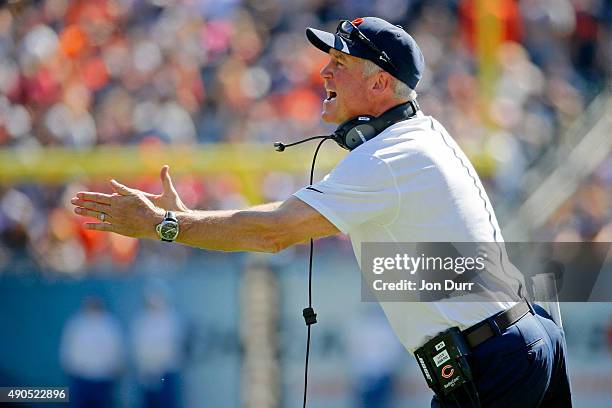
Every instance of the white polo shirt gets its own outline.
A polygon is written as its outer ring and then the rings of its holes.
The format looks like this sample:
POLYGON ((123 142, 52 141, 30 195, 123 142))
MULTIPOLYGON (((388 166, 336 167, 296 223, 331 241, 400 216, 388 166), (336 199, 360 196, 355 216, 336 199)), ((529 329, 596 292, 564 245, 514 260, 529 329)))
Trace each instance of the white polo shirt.
MULTIPOLYGON (((419 112, 414 118, 394 124, 376 137, 353 150, 320 182, 297 191, 294 195, 321 213, 342 232, 349 235, 357 261, 361 264, 361 244, 365 242, 504 242, 491 205, 477 174, 467 157, 438 121, 419 112)), ((459 326, 462 330, 514 304, 507 302, 463 302, 459 305, 441 302, 380 302, 394 331, 404 346, 412 352, 432 336, 453 326, 459 326)))

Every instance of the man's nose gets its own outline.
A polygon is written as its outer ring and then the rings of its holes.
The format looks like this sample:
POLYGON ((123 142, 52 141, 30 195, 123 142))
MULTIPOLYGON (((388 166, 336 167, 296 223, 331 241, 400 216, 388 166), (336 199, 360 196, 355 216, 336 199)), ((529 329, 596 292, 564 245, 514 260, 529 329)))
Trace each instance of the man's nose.
POLYGON ((331 64, 329 62, 321 69, 320 74, 324 79, 328 79, 332 77, 332 73, 330 68, 331 64))

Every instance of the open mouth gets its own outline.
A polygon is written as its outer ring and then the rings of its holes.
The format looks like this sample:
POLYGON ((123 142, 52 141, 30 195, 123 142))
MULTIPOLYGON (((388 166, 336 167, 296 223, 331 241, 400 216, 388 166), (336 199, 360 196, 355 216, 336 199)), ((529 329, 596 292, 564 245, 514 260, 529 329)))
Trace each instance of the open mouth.
POLYGON ((335 91, 332 91, 328 90, 327 93, 327 98, 324 100, 329 101, 330 101, 336 98, 337 94, 335 91))

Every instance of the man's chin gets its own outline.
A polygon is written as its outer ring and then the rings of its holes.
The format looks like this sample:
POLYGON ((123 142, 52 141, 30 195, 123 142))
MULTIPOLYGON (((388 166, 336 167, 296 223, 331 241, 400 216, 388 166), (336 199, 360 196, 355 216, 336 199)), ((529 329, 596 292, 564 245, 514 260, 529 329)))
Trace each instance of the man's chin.
POLYGON ((341 122, 342 121, 338 120, 337 116, 331 113, 324 110, 321 115, 322 120, 327 123, 336 124, 340 124, 341 122))

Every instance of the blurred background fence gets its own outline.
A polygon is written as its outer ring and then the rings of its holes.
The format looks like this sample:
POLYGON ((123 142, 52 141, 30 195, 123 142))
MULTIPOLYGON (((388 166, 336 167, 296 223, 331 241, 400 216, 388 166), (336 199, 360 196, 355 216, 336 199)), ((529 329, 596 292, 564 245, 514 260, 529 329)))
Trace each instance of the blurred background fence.
MULTIPOLYGON (((92 0, 3 1, 0 11, 0 385, 71 385, 73 391, 96 396, 84 406, 161 406, 287 407, 301 403, 305 333, 300 312, 306 303, 306 248, 300 247, 269 256, 215 253, 85 231, 68 204, 75 191, 86 189, 109 191, 109 177, 151 192, 160 192, 158 173, 162 164, 170 164, 179 193, 190 208, 237 208, 270 200, 282 200, 306 183, 311 151, 307 146, 281 155, 272 150, 272 141, 290 141, 332 130, 319 119, 324 91, 319 72, 327 57, 306 42, 304 31, 308 25, 333 31, 338 19, 375 15, 404 26, 422 47, 428 68, 418 88, 421 108, 441 121, 474 162, 493 203, 507 240, 611 241, 611 140, 612 0, 374 0, 370 1, 270 0, 92 0)), ((345 237, 320 240, 316 245, 314 301, 321 321, 313 329, 310 400, 312 407, 428 406, 429 394, 411 357, 400 348, 376 305, 360 302, 359 271, 345 237)), ((562 304, 577 407, 605 407, 612 397, 612 304, 562 304)), ((345 153, 327 144, 316 176, 321 177, 345 153)))

